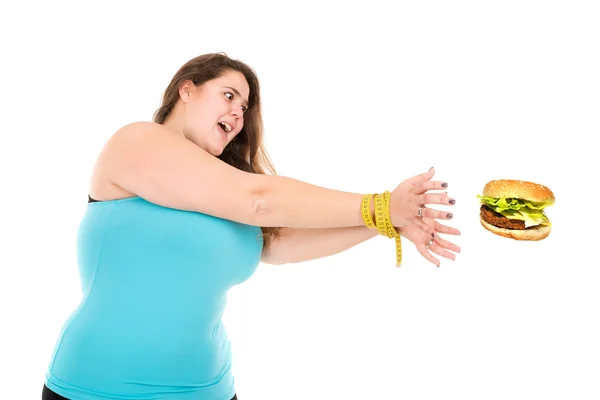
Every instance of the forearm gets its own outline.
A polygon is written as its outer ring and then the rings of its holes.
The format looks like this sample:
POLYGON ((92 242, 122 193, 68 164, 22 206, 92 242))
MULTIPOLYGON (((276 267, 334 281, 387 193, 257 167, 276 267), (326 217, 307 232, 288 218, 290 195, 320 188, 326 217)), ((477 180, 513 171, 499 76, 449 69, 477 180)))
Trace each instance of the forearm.
POLYGON ((259 189, 254 198, 253 208, 255 216, 254 224, 263 227, 321 228, 354 227, 363 225, 361 209, 362 194, 347 192, 325 188, 283 176, 257 175, 259 189))
POLYGON ((378 235, 377 229, 370 229, 365 226, 356 226, 354 227, 330 228, 319 229, 311 228, 285 228, 281 229, 281 235, 274 240, 266 251, 262 261, 268 264, 278 264, 297 263, 325 257, 340 253, 378 235))

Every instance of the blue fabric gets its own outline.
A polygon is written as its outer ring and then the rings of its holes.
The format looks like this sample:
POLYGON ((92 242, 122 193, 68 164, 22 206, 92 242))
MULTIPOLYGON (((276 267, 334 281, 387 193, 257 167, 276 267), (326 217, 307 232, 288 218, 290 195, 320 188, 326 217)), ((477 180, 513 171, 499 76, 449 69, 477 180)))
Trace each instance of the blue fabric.
POLYGON ((124 199, 89 203, 78 230, 77 255, 83 295, 81 302, 65 323, 55 347, 46 376, 46 385, 58 394, 73 400, 139 399, 166 400, 230 400, 235 393, 230 344, 222 321, 228 289, 250 278, 259 264, 263 244, 260 227, 245 225, 199 213, 163 207, 137 197, 124 199))

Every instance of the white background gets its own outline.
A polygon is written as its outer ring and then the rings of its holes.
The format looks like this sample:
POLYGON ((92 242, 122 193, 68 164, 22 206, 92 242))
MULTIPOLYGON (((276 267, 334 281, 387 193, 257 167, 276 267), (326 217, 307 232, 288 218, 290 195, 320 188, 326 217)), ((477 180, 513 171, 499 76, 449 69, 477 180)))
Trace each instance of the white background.
POLYGON ((225 321, 233 346, 235 383, 241 400, 350 399, 600 399, 599 280, 596 231, 598 188, 597 145, 592 144, 600 130, 599 15, 592 2, 523 1, 457 1, 383 2, 240 2, 162 2, 156 5, 128 2, 42 2, 3 6, 0 29, 2 43, 1 86, 1 267, 0 390, 4 399, 39 399, 49 357, 62 324, 80 300, 80 290, 75 255, 75 235, 86 206, 89 177, 99 151, 114 130, 131 121, 150 120, 171 77, 185 61, 202 53, 222 51, 253 66, 261 80, 267 145, 279 173, 326 187, 362 193, 392 190, 400 181, 435 166, 437 179, 449 181, 449 194, 457 199, 453 224, 463 232, 455 241, 463 250, 455 262, 444 260, 440 269, 425 261, 406 240, 403 268, 394 268, 394 241, 380 236, 339 255, 307 263, 282 266, 262 265, 251 279, 231 290, 225 321), (542 242, 518 242, 492 235, 479 225, 477 196, 487 181, 502 178, 531 180, 548 186, 556 194, 556 204, 546 211, 554 225, 551 235, 542 242))

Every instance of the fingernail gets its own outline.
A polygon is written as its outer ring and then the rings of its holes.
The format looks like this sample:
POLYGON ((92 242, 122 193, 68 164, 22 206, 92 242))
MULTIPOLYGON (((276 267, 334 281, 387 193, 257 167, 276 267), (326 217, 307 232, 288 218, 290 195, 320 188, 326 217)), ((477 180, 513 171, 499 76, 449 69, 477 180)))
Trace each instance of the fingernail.
POLYGON ((434 167, 433 166, 428 170, 431 171, 434 167))
POLYGON ((446 213, 447 218, 452 218, 453 216, 453 214, 452 213, 448 213, 447 215, 446 213))
POLYGON ((450 204, 454 204, 457 202, 453 199, 450 199, 449 202, 450 204))
POLYGON ((433 239, 435 236, 435 234, 433 233, 431 235, 433 239))
POLYGON ((442 183, 441 186, 444 187, 448 187, 448 183, 442 183))
POLYGON ((437 264, 438 269, 440 266, 440 264, 437 264))

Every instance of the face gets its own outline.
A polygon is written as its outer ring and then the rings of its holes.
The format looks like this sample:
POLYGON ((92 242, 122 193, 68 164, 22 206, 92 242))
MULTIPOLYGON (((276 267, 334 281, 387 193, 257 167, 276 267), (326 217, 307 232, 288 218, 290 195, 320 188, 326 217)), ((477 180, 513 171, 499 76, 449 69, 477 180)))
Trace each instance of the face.
POLYGON ((180 95, 185 107, 185 136, 190 140, 213 155, 218 156, 222 153, 224 149, 243 128, 244 114, 248 107, 249 86, 243 74, 237 71, 229 71, 221 76, 205 83, 199 87, 195 87, 190 81, 181 86, 180 95))

